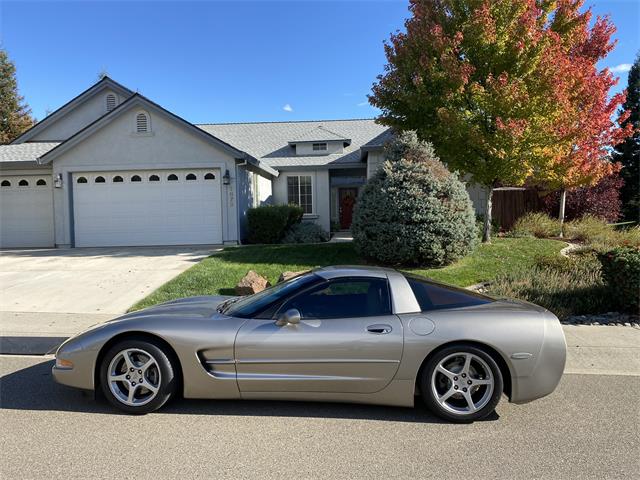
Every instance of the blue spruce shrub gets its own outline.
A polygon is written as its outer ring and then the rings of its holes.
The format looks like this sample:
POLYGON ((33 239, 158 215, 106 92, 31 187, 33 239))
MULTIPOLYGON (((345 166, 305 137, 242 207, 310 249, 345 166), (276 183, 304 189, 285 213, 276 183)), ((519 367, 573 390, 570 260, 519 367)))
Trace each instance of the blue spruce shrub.
POLYGON ((361 255, 371 260, 390 265, 427 266, 444 266, 470 253, 476 244, 477 238, 474 209, 465 187, 456 174, 450 172, 435 154, 430 144, 418 141, 414 133, 400 135, 386 147, 386 161, 364 188, 357 202, 352 227, 356 248, 361 255))

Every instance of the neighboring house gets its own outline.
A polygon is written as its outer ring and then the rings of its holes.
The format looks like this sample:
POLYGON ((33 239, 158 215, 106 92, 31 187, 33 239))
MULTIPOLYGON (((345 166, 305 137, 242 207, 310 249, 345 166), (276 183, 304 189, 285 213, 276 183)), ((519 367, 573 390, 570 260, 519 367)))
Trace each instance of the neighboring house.
MULTIPOLYGON (((0 247, 53 247, 130 246, 240 243, 246 236, 246 213, 249 208, 264 204, 296 203, 304 208, 305 220, 318 222, 326 230, 350 227, 354 203, 359 190, 384 160, 382 146, 391 134, 389 129, 370 120, 345 120, 194 125, 105 76, 97 83, 35 125, 9 145, 0 146, 0 247)), ((480 189, 470 189, 474 202, 482 201, 480 189)))

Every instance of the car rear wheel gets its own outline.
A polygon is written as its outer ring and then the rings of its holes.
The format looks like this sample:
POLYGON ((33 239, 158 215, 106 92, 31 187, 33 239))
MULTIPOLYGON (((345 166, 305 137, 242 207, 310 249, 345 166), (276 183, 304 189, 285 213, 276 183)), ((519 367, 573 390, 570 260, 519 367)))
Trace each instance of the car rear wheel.
POLYGON ((433 356, 428 362, 422 372, 420 388, 424 400, 428 408, 435 414, 449 421, 465 423, 481 419, 493 412, 499 401, 503 390, 503 378, 498 366, 491 356, 481 349, 470 345, 453 345, 442 350, 433 356))
POLYGON ((176 390, 176 383, 175 370, 167 353, 158 345, 146 340, 136 340, 130 339, 117 343, 107 352, 102 361, 100 372, 100 380, 102 391, 109 402, 116 407, 125 412, 135 414, 145 414, 156 410, 163 406, 174 394, 176 390))

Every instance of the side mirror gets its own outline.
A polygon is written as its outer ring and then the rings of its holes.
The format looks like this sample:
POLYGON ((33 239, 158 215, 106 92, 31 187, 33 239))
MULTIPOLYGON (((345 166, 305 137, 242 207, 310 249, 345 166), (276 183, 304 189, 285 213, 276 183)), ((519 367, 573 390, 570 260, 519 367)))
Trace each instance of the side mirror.
POLYGON ((300 312, 296 309, 289 309, 281 315, 276 322, 276 326, 284 326, 288 324, 295 325, 300 323, 301 316, 300 312))

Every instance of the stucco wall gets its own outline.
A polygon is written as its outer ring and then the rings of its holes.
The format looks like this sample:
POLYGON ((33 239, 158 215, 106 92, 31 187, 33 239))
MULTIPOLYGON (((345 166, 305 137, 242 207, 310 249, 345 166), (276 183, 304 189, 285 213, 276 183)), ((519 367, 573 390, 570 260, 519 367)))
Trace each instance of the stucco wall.
POLYGON ((329 176, 328 170, 308 170, 304 171, 281 171, 280 176, 273 180, 273 192, 274 204, 287 204, 287 177, 299 175, 311 175, 313 213, 310 215, 305 215, 305 220, 314 221, 319 224, 322 228, 328 232, 330 231, 330 199, 329 176))
POLYGON ((479 185, 474 183, 468 182, 466 186, 467 190, 472 201, 477 215, 484 215, 486 208, 486 204, 487 192, 485 187, 479 185))
POLYGON ((257 179, 257 183, 258 191, 257 195, 258 205, 267 205, 273 203, 272 182, 270 179, 260 175, 256 175, 257 179))
POLYGON ((53 160, 53 174, 62 173, 65 187, 54 190, 54 197, 56 244, 60 246, 71 245, 70 172, 79 172, 140 169, 145 170, 175 168, 220 168, 222 175, 227 168, 231 176, 230 186, 222 185, 222 205, 223 241, 234 242, 238 240, 238 227, 235 160, 231 156, 185 128, 176 121, 167 117, 158 110, 152 109, 146 111, 150 114, 151 134, 134 134, 135 116, 141 109, 137 107, 126 110, 120 116, 58 157, 53 160))
POLYGON ((107 112, 106 107, 106 96, 111 93, 116 95, 118 105, 126 99, 109 89, 105 89, 89 99, 44 129, 28 141, 60 141, 65 140, 102 116, 107 112))
POLYGON ((367 155, 367 179, 373 176, 383 163, 385 159, 382 151, 378 152, 369 152, 367 155))

